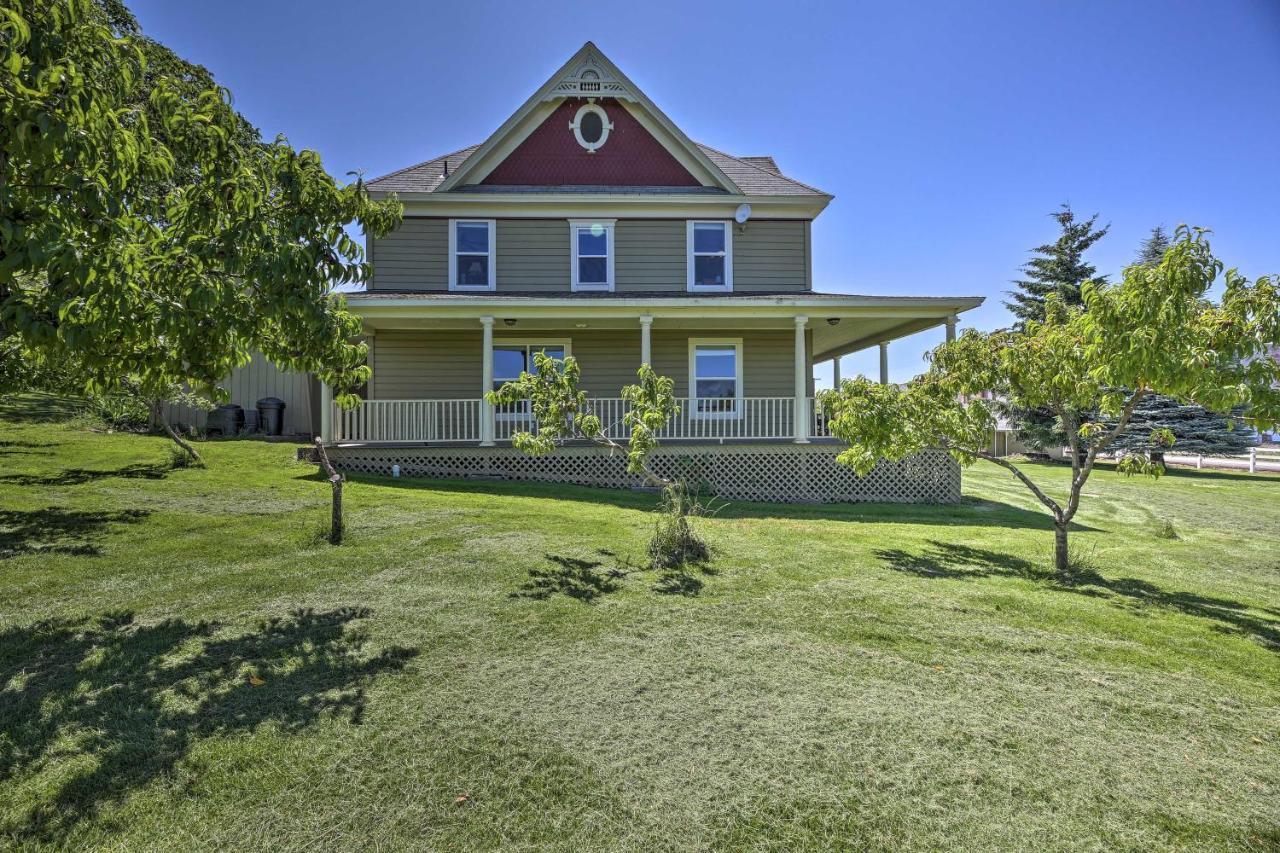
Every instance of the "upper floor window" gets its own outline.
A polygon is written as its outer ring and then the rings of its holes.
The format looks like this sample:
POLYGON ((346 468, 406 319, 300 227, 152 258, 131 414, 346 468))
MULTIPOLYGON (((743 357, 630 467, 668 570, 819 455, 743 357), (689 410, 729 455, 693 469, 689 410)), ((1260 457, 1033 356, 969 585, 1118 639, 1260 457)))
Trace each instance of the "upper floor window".
POLYGON ((732 290, 732 239, 729 223, 721 221, 689 221, 687 225, 688 277, 688 291, 693 292, 703 291, 715 292, 732 290))
POLYGON ((496 270, 494 260, 495 236, 495 220, 450 220, 449 227, 449 290, 494 290, 496 283, 496 270))
POLYGON ((572 257, 572 291, 612 291, 614 287, 614 220, 595 220, 591 221, 570 221, 570 230, 572 257))

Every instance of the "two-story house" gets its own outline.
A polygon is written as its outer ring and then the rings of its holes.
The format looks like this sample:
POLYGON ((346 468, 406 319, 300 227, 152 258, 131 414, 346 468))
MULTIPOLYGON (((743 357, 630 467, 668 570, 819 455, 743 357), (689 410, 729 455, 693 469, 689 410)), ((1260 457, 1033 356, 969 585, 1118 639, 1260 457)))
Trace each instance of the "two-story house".
POLYGON ((727 496, 789 500, 867 499, 946 500, 958 498, 959 472, 945 455, 888 466, 863 481, 839 467, 814 401, 813 364, 879 345, 885 382, 889 341, 942 325, 953 335, 957 314, 981 303, 981 298, 857 296, 814 291, 811 245, 812 225, 833 196, 786 176, 770 156, 736 157, 692 141, 594 45, 588 42, 482 143, 405 168, 368 182, 376 197, 397 196, 406 207, 402 227, 367 246, 374 273, 366 291, 349 297, 349 307, 363 319, 373 373, 364 404, 347 413, 322 400, 322 433, 338 463, 354 470, 442 475, 485 475, 619 485, 630 482, 620 462, 586 446, 531 460, 510 448, 511 433, 530 426, 527 410, 496 411, 481 395, 532 368, 535 351, 578 359, 583 383, 607 425, 622 419, 620 392, 644 362, 675 381, 681 411, 663 435, 658 464, 690 473, 727 496))

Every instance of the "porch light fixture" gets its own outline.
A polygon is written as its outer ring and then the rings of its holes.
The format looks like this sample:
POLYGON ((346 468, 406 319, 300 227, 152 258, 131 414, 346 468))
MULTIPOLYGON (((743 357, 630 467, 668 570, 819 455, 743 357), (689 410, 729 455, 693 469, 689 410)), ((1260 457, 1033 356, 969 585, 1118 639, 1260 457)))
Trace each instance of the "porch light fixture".
POLYGON ((841 318, 837 317, 832 317, 826 319, 827 324, 831 326, 836 326, 841 322, 841 318))
POLYGON ((512 327, 516 325, 516 319, 512 318, 507 318, 503 320, 504 325, 508 327, 512 327))

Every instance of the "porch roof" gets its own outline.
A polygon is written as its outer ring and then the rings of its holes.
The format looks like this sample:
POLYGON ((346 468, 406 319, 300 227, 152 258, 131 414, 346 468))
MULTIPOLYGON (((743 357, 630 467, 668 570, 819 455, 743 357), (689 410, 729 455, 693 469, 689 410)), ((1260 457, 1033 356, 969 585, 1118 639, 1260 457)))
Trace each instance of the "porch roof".
POLYGON ((791 328, 797 316, 807 316, 813 337, 812 359, 819 362, 945 324, 962 312, 981 305, 984 297, 884 296, 807 292, 714 294, 670 293, 565 293, 554 295, 511 291, 500 294, 435 293, 404 291, 376 291, 347 294, 349 308, 363 319, 367 332, 383 328, 442 328, 474 325, 481 315, 519 322, 526 329, 602 328, 635 329, 641 316, 653 317, 656 328, 791 328))

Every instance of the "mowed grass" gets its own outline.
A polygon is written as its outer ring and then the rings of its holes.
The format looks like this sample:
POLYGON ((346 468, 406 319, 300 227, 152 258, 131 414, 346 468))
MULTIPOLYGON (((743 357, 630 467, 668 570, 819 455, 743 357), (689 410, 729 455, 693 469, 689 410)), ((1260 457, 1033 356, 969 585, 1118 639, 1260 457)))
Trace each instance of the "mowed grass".
MULTIPOLYGON (((1004 472, 982 463, 965 473, 965 501, 957 506, 787 506, 734 503, 702 525, 716 552, 709 570, 674 586, 638 569, 652 525, 653 495, 551 486, 354 479, 347 486, 349 542, 337 548, 323 542, 329 487, 285 445, 250 442, 205 443, 206 469, 171 470, 166 440, 69 427, 56 400, 24 398, 0 402, 0 847, 135 849, 895 849, 1277 849, 1280 833, 1280 478, 1183 471, 1153 483, 1099 471, 1089 485, 1074 544, 1093 572, 1066 586, 1045 574, 1052 532, 1027 493, 1004 472)), ((1062 491, 1066 470, 1039 466, 1033 473, 1062 491)))

